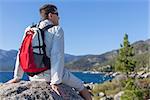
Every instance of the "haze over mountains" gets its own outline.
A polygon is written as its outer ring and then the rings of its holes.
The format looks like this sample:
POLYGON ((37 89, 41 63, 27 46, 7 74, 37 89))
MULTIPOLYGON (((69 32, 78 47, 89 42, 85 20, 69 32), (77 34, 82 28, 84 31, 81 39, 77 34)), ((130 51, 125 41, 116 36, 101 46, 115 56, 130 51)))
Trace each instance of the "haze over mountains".
MULTIPOLYGON (((90 70, 95 67, 98 66, 102 66, 111 64, 117 56, 118 54, 118 50, 113 50, 108 52, 107 52, 103 54, 97 55, 90 55, 76 56, 68 54, 65 54, 65 67, 66 67, 73 70, 90 70)), ((14 68, 17 52, 17 50, 10 50, 8 51, 0 49, 0 71, 12 71, 14 68)), ((145 56, 145 55, 149 57, 150 57, 150 39, 148 39, 144 41, 142 40, 134 42, 132 45, 134 47, 135 51, 135 56, 140 58, 141 56, 145 56)))

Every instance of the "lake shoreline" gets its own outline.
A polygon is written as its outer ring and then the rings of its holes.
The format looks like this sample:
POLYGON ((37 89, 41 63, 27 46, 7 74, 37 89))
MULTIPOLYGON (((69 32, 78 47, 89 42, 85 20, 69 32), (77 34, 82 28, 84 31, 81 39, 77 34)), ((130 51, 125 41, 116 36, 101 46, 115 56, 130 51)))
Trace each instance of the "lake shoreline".
MULTIPOLYGON (((86 83, 102 83, 108 80, 112 80, 113 77, 107 76, 105 74, 97 73, 90 72, 86 73, 88 72, 77 71, 76 72, 72 72, 73 76, 74 75, 86 83)), ((15 74, 13 72, 9 72, 3 71, 4 72, 0 72, 0 82, 2 82, 2 83, 7 81, 13 78, 13 74, 15 74)), ((24 74, 22 80, 29 80, 28 75, 26 74, 24 74)))

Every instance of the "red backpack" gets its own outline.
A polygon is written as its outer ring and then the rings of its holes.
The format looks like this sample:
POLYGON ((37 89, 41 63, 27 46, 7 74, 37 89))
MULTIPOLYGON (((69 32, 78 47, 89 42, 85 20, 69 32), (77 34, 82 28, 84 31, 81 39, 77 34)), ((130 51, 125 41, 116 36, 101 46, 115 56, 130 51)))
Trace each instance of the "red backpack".
POLYGON ((44 32, 48 30, 49 28, 53 27, 53 25, 49 25, 47 26, 42 29, 39 28, 35 26, 30 27, 25 33, 25 37, 24 38, 20 49, 19 58, 20 64, 24 72, 28 74, 29 76, 33 76, 49 69, 50 69, 51 65, 50 63, 50 59, 46 54, 45 46, 46 48, 46 46, 44 42, 44 32))

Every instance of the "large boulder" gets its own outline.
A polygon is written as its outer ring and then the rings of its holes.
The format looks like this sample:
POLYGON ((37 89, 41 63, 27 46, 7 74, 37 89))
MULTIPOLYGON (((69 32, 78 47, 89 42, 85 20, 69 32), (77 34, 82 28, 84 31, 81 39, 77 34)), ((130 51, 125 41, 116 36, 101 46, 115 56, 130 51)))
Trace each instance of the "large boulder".
MULTIPOLYGON (((22 81, 18 83, 6 84, 0 84, 0 100, 63 100, 63 98, 55 93, 51 88, 49 84, 47 82, 31 81, 33 82, 29 81, 22 81)), ((67 96, 69 98, 66 100, 83 100, 77 93, 77 92, 68 86, 67 86, 63 84, 60 85, 61 88, 67 96)))

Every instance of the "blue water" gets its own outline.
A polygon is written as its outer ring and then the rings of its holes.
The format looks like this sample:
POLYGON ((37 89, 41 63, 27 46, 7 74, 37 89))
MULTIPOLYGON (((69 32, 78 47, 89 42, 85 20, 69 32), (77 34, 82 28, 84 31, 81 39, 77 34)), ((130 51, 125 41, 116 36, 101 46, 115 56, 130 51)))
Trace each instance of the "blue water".
MULTIPOLYGON (((74 75, 86 83, 92 83, 90 82, 97 83, 103 83, 105 81, 113 79, 111 78, 113 77, 105 76, 103 75, 105 74, 94 74, 88 73, 76 72, 72 72, 74 75)), ((0 82, 4 83, 5 82, 6 82, 11 79, 13 78, 13 72, 0 72, 0 82)), ((28 76, 25 74, 24 73, 23 80, 29 80, 28 76)))

